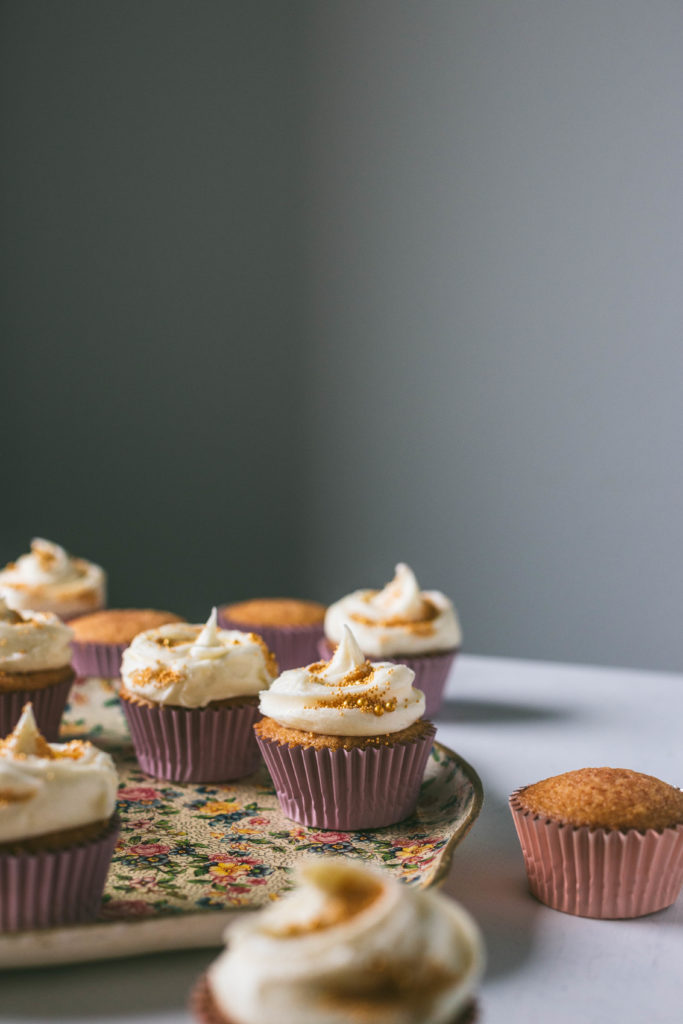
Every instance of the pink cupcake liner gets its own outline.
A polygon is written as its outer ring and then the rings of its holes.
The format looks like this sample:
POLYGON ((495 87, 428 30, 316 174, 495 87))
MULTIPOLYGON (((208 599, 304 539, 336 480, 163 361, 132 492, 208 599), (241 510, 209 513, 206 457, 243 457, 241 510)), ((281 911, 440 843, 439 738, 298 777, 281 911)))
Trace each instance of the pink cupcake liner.
POLYGON ((282 810, 290 818, 302 824, 327 829, 344 831, 380 828, 401 821, 414 811, 418 798, 424 771, 436 730, 432 725, 426 733, 415 740, 390 746, 355 748, 349 750, 293 746, 257 737, 258 743, 273 781, 282 810))
POLYGON ((263 626, 254 624, 248 625, 234 621, 226 613, 219 610, 218 621, 221 628, 255 633, 262 637, 269 649, 275 653, 280 671, 307 665, 316 661, 318 656, 318 644, 323 635, 323 623, 309 626, 275 627, 263 626))
POLYGON ((200 783, 221 782, 241 778, 254 772, 260 763, 260 754, 253 731, 253 725, 260 716, 258 706, 246 705, 241 707, 188 709, 164 706, 146 707, 124 699, 120 702, 126 716, 137 758, 142 770, 151 776, 171 781, 200 783))
MULTIPOLYGON (((403 657, 367 656, 374 661, 383 661, 406 665, 415 673, 414 686, 425 694, 425 718, 432 718, 437 715, 443 704, 445 688, 449 673, 459 649, 457 648, 447 652, 418 656, 403 657)), ((328 660, 333 656, 334 648, 327 639, 323 638, 318 645, 318 653, 324 660, 328 660)))
POLYGON ((683 883, 683 825, 656 831, 621 830, 568 825, 534 815, 522 807, 517 790, 511 795, 509 802, 523 854, 531 893, 541 901, 554 909, 580 916, 607 919, 640 917, 674 904, 683 883))
POLYGON ((61 850, 14 854, 0 853, 0 932, 11 932, 93 921, 98 915, 107 874, 119 833, 119 820, 115 816, 104 834, 96 839, 61 850))
POLYGON ((72 641, 72 664, 79 677, 95 677, 107 679, 116 679, 120 677, 120 668, 122 655, 129 645, 128 643, 112 644, 72 641))
POLYGON ((0 693, 0 738, 10 734, 21 715, 24 706, 28 701, 32 702, 33 710, 39 730, 48 741, 57 741, 59 734, 59 729, 62 716, 74 678, 73 676, 61 682, 41 688, 6 691, 0 693))

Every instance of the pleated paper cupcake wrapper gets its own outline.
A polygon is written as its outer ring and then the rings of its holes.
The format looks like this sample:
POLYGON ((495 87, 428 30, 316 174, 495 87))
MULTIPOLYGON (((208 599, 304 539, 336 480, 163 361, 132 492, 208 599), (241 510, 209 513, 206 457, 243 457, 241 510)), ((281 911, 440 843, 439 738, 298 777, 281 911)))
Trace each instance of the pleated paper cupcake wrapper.
POLYGON ((39 730, 48 741, 57 741, 61 719, 73 681, 73 676, 61 682, 41 688, 0 692, 0 738, 4 737, 12 731, 17 722, 26 703, 31 702, 39 730))
POLYGON ((96 839, 60 850, 18 854, 0 853, 0 932, 11 932, 90 922, 98 916, 107 874, 119 833, 119 822, 116 816, 104 834, 96 839))
POLYGON ((226 614, 219 611, 218 616, 219 625, 223 628, 255 633, 262 637, 268 648, 275 653, 280 671, 307 665, 316 661, 318 657, 318 644, 323 635, 323 623, 310 626, 272 627, 239 623, 233 620, 226 614))
POLYGON ((282 810, 291 819, 305 825, 344 831, 380 828, 401 821, 415 810, 425 767, 436 730, 431 727, 424 735, 413 741, 378 747, 353 748, 349 750, 292 746, 257 737, 260 748, 274 784, 282 810))
POLYGON ((674 904, 683 883, 683 825, 667 828, 660 832, 649 830, 643 833, 633 829, 625 831, 564 825, 532 814, 524 810, 515 791, 509 802, 524 857, 530 890, 542 902, 555 909, 580 916, 607 919, 640 917, 674 904))
MULTIPOLYGON (((437 715, 442 706, 447 679, 458 649, 447 652, 421 656, 404 657, 368 656, 371 661, 383 661, 406 665, 415 673, 415 680, 413 685, 424 693, 426 702, 425 717, 431 718, 437 715)), ((330 660, 334 649, 324 637, 318 644, 318 653, 325 660, 330 660)))
POLYGON ((200 783, 223 782, 244 777, 254 772, 260 763, 260 754, 253 731, 253 725, 260 716, 258 706, 246 705, 241 707, 188 709, 162 706, 149 707, 122 700, 122 707, 126 716, 137 758, 143 771, 152 776, 170 781, 200 783))
POLYGON ((72 645, 72 664, 79 677, 95 677, 107 679, 116 679, 120 677, 121 660, 123 653, 129 645, 128 643, 117 644, 89 643, 74 641, 72 645))

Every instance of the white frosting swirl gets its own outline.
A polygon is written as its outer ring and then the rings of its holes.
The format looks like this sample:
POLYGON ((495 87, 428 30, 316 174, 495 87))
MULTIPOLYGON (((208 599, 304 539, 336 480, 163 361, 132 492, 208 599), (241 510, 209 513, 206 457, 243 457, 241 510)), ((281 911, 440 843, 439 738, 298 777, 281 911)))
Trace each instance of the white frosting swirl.
POLYGON ((415 575, 406 564, 400 563, 396 566, 394 579, 381 590, 362 589, 345 596, 328 608, 325 618, 325 635, 334 644, 340 642, 345 624, 351 626, 362 650, 371 657, 397 657, 432 653, 451 650, 461 645, 462 635, 456 612, 450 599, 438 591, 420 591, 415 575))
POLYGON ((214 608, 205 626, 182 623, 172 623, 138 634, 123 654, 121 670, 122 681, 127 691, 156 703, 191 708, 204 707, 211 702, 242 696, 253 696, 268 687, 277 673, 277 665, 274 657, 257 634, 217 628, 217 616, 214 608))
POLYGON ((20 556, 15 563, 8 564, 0 573, 0 596, 4 597, 10 607, 20 610, 28 609, 53 612, 66 619, 104 607, 106 600, 106 575, 101 567, 84 559, 72 557, 61 546, 40 538, 34 538, 31 543, 31 552, 20 556))
POLYGON ((260 712, 284 726, 321 734, 340 736, 373 736, 397 732, 408 727, 423 716, 425 708, 424 694, 412 686, 415 675, 407 666, 385 662, 369 663, 360 649, 350 629, 346 626, 334 656, 329 662, 322 662, 284 672, 260 698, 260 712))
POLYGON ((71 663, 71 641, 74 632, 51 612, 20 612, 10 609, 4 599, 0 596, 0 671, 10 673, 23 673, 61 668, 71 663))
POLYGON ((484 948, 478 926, 460 905, 438 893, 407 887, 388 874, 351 861, 320 858, 300 868, 301 886, 278 902, 229 926, 226 932, 227 949, 210 967, 208 980, 217 1009, 228 1019, 244 1024, 345 1024, 352 1020, 366 1020, 378 1024, 451 1024, 473 999, 484 969, 484 948))
POLYGON ((0 843, 6 843, 74 828, 110 818, 115 810, 118 779, 112 758, 89 742, 77 740, 64 744, 48 744, 39 732, 30 702, 25 708, 12 733, 0 743, 0 843))

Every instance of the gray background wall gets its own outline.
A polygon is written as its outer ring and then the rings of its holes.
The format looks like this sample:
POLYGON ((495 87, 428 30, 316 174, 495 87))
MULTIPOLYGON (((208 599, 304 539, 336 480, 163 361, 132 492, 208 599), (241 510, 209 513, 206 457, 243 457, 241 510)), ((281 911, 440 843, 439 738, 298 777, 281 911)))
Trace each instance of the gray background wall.
POLYGON ((210 600, 279 591, 332 599, 355 586, 382 584, 399 558, 411 561, 424 585, 448 590, 457 601, 471 652, 683 669, 679 622, 683 528, 678 442, 682 432, 683 189, 683 8, 674 2, 476 0, 457 2, 147 3, 2 4, 3 335, 7 353, 5 479, 14 482, 3 512, 2 558, 15 556, 38 531, 110 566, 113 603, 163 604, 199 617, 210 600))

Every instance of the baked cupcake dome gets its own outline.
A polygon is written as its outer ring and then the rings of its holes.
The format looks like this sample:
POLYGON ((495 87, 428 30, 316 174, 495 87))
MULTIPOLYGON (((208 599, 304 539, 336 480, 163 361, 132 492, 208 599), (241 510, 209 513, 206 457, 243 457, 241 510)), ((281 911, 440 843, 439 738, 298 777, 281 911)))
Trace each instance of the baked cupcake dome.
POLYGON ((356 829, 377 828, 400 821, 414 811, 435 731, 431 723, 423 719, 424 695, 413 687, 414 674, 405 665, 367 662, 348 628, 332 660, 285 672, 259 697, 263 718, 254 729, 284 813, 299 823, 330 829, 356 829))
POLYGON ((254 632, 262 636, 267 646, 276 654, 281 671, 308 664, 318 657, 318 645, 323 635, 323 625, 325 614, 325 606, 315 601, 286 598, 257 598, 221 606, 218 612, 220 624, 223 628, 254 632))
POLYGON ((71 556, 61 546, 40 538, 34 538, 31 543, 31 551, 5 566, 0 572, 0 594, 10 607, 18 610, 49 611, 66 620, 106 606, 106 574, 101 567, 85 559, 71 556))
POLYGON ((23 930, 93 920, 98 913, 106 876, 118 834, 118 822, 115 814, 118 779, 111 757, 88 742, 76 740, 63 744, 47 744, 36 724, 31 705, 27 704, 13 731, 0 744, 0 865, 0 931, 23 930))
POLYGON ((683 792, 654 777, 627 769, 603 767, 582 769, 549 778, 514 792, 509 801, 522 848, 531 892, 551 907, 582 916, 606 918, 636 917, 662 909, 674 902, 683 883, 683 792))
POLYGON ((234 923, 226 932, 228 948, 212 965, 194 993, 193 1008, 199 1024, 341 1024, 361 1019, 367 1024, 454 1024, 467 1018, 483 972, 484 952, 480 932, 473 920, 457 903, 431 891, 422 891, 403 885, 387 873, 349 860, 324 858, 305 863, 299 870, 299 887, 276 903, 234 923))
POLYGON ((329 606, 325 618, 325 638, 318 647, 321 655, 327 659, 341 638, 345 625, 351 628, 364 654, 374 660, 392 661, 408 665, 416 675, 416 684, 425 694, 427 716, 433 716, 440 709, 447 677, 462 642, 462 634, 457 615, 450 599, 439 591, 421 591, 415 575, 404 562, 396 566, 394 579, 381 590, 364 589, 355 591, 329 606))
POLYGON ((70 624, 74 634, 73 649, 73 665, 78 675, 84 677, 91 676, 114 679, 119 677, 121 660, 124 651, 138 633, 170 623, 184 621, 181 617, 171 612, 148 609, 105 609, 73 619, 70 624))
POLYGON ((269 685, 277 673, 277 661, 258 635, 217 629, 215 608, 205 625, 173 623, 138 634, 123 654, 121 670, 122 684, 120 694, 140 766, 150 775, 180 782, 220 782, 243 777, 257 768, 260 758, 252 727, 259 715, 258 694, 269 685))

